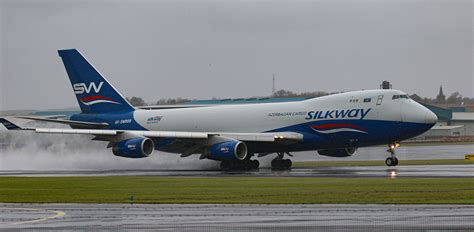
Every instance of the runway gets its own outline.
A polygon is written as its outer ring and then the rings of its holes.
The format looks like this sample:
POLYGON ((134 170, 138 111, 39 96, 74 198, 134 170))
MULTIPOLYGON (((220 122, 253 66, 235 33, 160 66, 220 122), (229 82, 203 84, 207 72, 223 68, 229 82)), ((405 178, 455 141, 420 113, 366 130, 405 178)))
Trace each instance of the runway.
POLYGON ((79 230, 130 230, 141 229, 154 230, 209 231, 247 231, 251 230, 266 231, 288 231, 338 230, 345 229, 353 231, 382 230, 471 230, 474 226, 474 206, 464 205, 139 205, 117 204, 0 204, 0 228, 12 230, 79 230))
POLYGON ((228 177, 237 176, 260 177, 382 177, 393 178, 416 177, 424 177, 428 178, 435 177, 474 177, 473 165, 465 164, 467 165, 415 165, 391 167, 381 166, 372 166, 364 167, 360 166, 350 167, 324 167, 302 168, 295 168, 285 171, 278 171, 267 168, 262 168, 252 171, 223 171, 214 169, 202 170, 107 170, 0 170, 0 176, 34 176, 38 177, 43 176, 153 176, 198 177, 228 177))

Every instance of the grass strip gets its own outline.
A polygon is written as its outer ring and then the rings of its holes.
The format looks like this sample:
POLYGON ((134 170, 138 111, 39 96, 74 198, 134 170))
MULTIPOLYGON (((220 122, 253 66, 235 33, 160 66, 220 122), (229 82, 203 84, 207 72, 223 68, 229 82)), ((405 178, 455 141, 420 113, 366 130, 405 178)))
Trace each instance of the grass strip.
POLYGON ((171 203, 186 204, 190 203, 223 204, 241 203, 246 204, 297 204, 316 203, 347 204, 474 204, 474 178, 315 178, 281 178, 259 177, 225 177, 213 178, 201 177, 197 178, 175 177, 140 176, 113 176, 111 177, 0 177, 0 202, 7 203, 131 203, 131 195, 136 203, 171 203))
MULTIPOLYGON (((367 161, 297 161, 293 162, 293 167, 343 167, 348 166, 346 167, 357 166, 385 166, 385 160, 371 160, 367 161)), ((474 164, 474 160, 454 159, 433 159, 431 160, 399 160, 399 166, 402 165, 453 165, 470 164, 474 164)))

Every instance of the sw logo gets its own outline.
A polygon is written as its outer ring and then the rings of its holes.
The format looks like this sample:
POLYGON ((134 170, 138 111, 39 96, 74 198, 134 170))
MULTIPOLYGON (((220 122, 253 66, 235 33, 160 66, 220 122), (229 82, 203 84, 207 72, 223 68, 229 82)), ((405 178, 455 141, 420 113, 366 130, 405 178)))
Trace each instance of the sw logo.
MULTIPOLYGON (((76 95, 84 94, 84 93, 88 94, 93 91, 96 93, 99 93, 104 83, 102 80, 98 85, 94 82, 89 83, 89 86, 84 83, 77 83, 73 85, 73 88, 76 95)), ((105 103, 120 104, 112 99, 112 98, 107 97, 98 95, 92 95, 94 96, 89 96, 81 98, 80 97, 80 102, 84 104, 89 106, 92 105, 99 103, 105 103)))
POLYGON ((78 83, 73 85, 73 88, 76 95, 78 94, 82 94, 87 93, 88 95, 91 91, 93 89, 95 93, 99 93, 102 86, 104 82, 102 81, 97 85, 95 84, 97 83, 91 82, 88 87, 85 83, 78 83))

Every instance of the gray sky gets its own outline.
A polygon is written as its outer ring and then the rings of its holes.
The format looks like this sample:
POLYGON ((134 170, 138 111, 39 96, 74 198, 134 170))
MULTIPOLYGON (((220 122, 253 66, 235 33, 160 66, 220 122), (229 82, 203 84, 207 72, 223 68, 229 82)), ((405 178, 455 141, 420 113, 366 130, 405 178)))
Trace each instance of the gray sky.
POLYGON ((395 88, 433 98, 442 84, 446 94, 458 91, 465 96, 474 97, 473 49, 473 1, 467 0, 418 0, 302 1, 198 1, 192 0, 146 1, 70 1, 1 0, 1 43, 0 110, 23 109, 44 109, 76 106, 76 101, 64 68, 56 50, 63 48, 77 48, 126 96, 140 96, 149 102, 168 97, 182 97, 194 99, 261 96, 271 94, 271 73, 276 73, 277 87, 299 92, 306 91, 336 91, 378 88, 382 80, 390 80, 395 88))

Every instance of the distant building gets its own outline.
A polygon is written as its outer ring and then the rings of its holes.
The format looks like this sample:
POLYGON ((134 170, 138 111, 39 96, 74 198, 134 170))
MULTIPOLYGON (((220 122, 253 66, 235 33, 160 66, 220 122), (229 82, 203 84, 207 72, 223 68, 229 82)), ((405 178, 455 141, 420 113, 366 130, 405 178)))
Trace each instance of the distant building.
POLYGON ((438 119, 438 123, 432 128, 423 134, 414 139, 433 139, 445 137, 449 137, 474 136, 474 112, 465 112, 465 109, 461 109, 461 107, 453 108, 443 108, 427 104, 422 104, 426 107, 432 111, 437 115, 438 119))
POLYGON ((461 133, 461 135, 468 136, 474 136, 474 112, 453 112, 453 114, 450 125, 455 126, 463 126, 461 133))
POLYGON ((443 104, 446 103, 446 97, 443 93, 442 85, 441 87, 440 85, 439 93, 436 98, 436 102, 439 104, 443 104))

